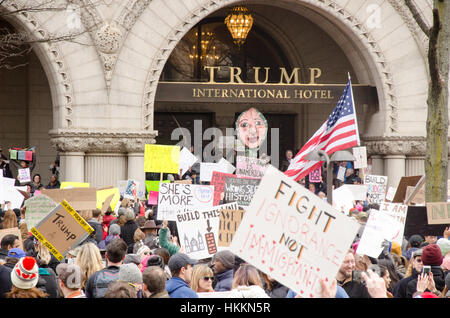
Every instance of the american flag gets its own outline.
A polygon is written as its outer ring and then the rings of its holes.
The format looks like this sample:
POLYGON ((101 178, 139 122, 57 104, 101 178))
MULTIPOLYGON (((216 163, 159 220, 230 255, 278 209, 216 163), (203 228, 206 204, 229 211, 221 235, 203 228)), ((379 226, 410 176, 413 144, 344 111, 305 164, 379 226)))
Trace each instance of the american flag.
POLYGON ((312 137, 302 148, 292 160, 285 174, 297 181, 303 178, 311 172, 321 166, 322 162, 304 160, 305 158, 312 150, 324 150, 329 156, 334 152, 360 145, 357 122, 351 83, 350 78, 339 101, 327 120, 312 137))

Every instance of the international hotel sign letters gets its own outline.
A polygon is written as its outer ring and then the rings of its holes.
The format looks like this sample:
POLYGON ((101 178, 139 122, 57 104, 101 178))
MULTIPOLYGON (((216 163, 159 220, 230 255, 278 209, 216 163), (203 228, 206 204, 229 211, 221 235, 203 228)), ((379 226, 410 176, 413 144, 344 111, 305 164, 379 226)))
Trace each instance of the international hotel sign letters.
MULTIPOLYGON (((254 67, 254 82, 244 83, 241 77, 242 70, 238 67, 228 67, 230 72, 229 82, 215 82, 215 72, 223 67, 212 67, 206 66, 209 76, 209 82, 159 82, 156 100, 163 102, 175 102, 179 101, 190 102, 201 102, 248 103, 252 102, 276 104, 281 103, 287 104, 310 103, 316 103, 333 104, 338 100, 346 83, 340 84, 318 84, 317 81, 322 74, 321 68, 308 68, 309 80, 306 84, 299 81, 300 69, 295 67, 290 73, 284 68, 280 68, 280 83, 268 83, 268 76, 270 69, 265 67, 263 72, 260 67, 254 67)), ((375 87, 365 85, 353 84, 353 89, 356 103, 372 105, 377 104, 377 92, 375 87)))

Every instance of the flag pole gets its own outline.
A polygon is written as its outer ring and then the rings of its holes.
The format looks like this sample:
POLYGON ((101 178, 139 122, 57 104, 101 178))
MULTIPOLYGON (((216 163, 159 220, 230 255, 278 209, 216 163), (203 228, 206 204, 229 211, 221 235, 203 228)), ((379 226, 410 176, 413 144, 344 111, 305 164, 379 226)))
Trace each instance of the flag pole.
POLYGON ((357 136, 357 140, 358 140, 357 144, 359 147, 361 143, 360 142, 359 130, 357 120, 356 108, 355 105, 353 92, 352 87, 350 72, 348 72, 348 79, 350 83, 350 88, 352 99, 353 110, 355 115, 355 124, 357 136))

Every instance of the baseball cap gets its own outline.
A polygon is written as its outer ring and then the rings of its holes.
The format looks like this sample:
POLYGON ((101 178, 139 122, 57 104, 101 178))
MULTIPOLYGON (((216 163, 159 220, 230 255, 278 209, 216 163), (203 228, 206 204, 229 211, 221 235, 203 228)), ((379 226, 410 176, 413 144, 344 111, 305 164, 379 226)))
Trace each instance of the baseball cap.
POLYGON ((14 248, 10 250, 9 250, 7 255, 9 256, 7 257, 19 258, 19 259, 26 256, 26 254, 22 249, 18 248, 14 248))
POLYGON ((176 253, 170 257, 168 264, 168 266, 171 271, 175 271, 180 269, 186 265, 187 264, 193 265, 197 264, 198 260, 192 259, 187 255, 182 253, 176 253))

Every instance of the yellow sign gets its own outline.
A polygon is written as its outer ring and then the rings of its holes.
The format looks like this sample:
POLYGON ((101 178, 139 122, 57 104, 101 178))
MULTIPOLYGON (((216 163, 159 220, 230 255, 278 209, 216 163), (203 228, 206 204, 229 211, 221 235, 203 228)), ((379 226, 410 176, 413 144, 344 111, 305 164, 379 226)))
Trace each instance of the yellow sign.
POLYGON ((114 210, 114 209, 117 203, 120 199, 120 195, 119 190, 118 188, 112 188, 110 189, 99 190, 96 192, 97 198, 97 200, 96 207, 101 210, 104 202, 110 195, 114 195, 110 203, 111 210, 115 211, 114 210))
POLYGON ((62 182, 60 188, 60 189, 71 188, 88 188, 90 187, 90 183, 76 182, 62 182))
POLYGON ((179 168, 180 146, 157 145, 147 144, 145 145, 144 164, 144 171, 147 172, 168 173, 172 173, 179 174, 179 168))

